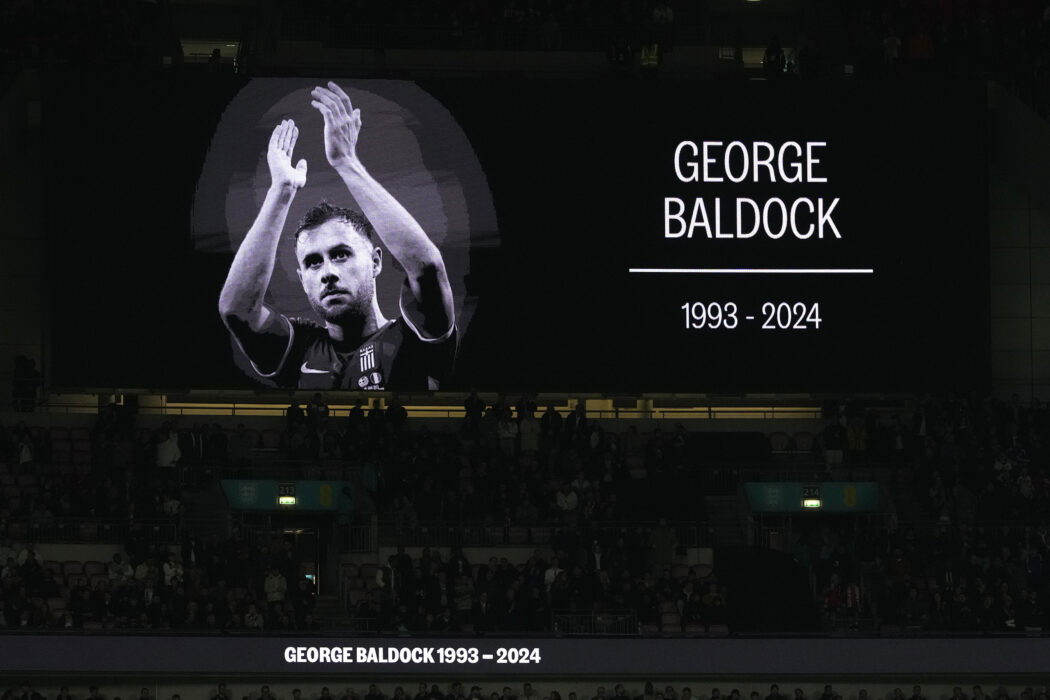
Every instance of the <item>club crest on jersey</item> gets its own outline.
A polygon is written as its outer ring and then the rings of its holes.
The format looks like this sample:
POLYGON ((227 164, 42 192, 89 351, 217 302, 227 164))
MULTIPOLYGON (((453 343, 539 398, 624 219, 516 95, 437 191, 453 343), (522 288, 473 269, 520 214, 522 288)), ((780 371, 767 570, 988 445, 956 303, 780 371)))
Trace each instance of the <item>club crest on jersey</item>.
POLYGON ((364 388, 368 386, 369 382, 369 378, 366 374, 359 377, 357 382, 360 388, 364 388))
POLYGON ((360 349, 359 354, 359 371, 363 373, 372 370, 375 366, 375 347, 373 343, 360 349))

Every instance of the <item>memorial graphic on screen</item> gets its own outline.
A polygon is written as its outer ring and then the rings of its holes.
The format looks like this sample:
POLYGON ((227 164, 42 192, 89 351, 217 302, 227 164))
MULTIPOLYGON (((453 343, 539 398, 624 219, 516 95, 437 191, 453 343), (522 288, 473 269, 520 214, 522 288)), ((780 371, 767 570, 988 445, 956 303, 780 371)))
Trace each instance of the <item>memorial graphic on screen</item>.
POLYGON ((288 389, 723 393, 945 390, 986 384, 990 374, 986 102, 981 84, 937 82, 790 84, 541 80, 487 76, 423 81, 166 75, 130 89, 118 79, 52 76, 43 81, 47 186, 61 205, 48 208, 54 379, 59 385, 170 388, 288 389), (78 130, 62 118, 78 112, 78 130))

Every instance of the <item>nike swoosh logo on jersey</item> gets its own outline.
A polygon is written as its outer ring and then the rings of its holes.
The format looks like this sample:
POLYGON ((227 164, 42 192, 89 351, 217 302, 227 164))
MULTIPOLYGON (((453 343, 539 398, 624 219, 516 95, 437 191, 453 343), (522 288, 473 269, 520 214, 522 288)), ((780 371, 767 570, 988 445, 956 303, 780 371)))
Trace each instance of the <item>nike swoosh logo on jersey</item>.
POLYGON ((300 368, 302 373, 313 374, 324 374, 331 373, 331 370, 327 369, 318 369, 312 368, 308 366, 307 362, 304 362, 300 368))

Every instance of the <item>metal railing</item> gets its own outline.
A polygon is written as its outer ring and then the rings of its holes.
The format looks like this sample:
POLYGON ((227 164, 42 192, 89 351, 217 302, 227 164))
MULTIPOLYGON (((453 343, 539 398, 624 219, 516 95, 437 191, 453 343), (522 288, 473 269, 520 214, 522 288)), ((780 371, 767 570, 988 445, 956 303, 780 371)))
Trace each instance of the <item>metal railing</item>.
MULTIPOLYGON (((628 407, 586 410, 588 420, 654 420, 661 421, 684 420, 778 420, 782 419, 813 420, 822 418, 822 408, 816 405, 722 405, 669 406, 648 408, 628 407)), ((140 415, 177 416, 254 417, 283 417, 288 405, 253 401, 220 401, 169 402, 161 406, 140 405, 137 410, 140 415)), ((461 405, 405 405, 409 418, 462 419, 466 411, 461 405)), ((95 404, 41 401, 36 406, 37 412, 52 414, 97 414, 99 409, 95 404)), ((329 419, 347 418, 353 408, 353 403, 329 405, 329 419)), ((564 415, 570 410, 563 398, 556 403, 556 409, 564 415)), ((541 397, 539 401, 542 406, 550 403, 541 397)), ((705 399, 697 398, 698 403, 705 399)))
POLYGON ((378 551, 379 542, 377 525, 373 524, 352 524, 340 529, 340 539, 339 544, 341 553, 373 553, 378 551))
POLYGON ((626 610, 592 611, 585 612, 575 611, 563 611, 555 610, 552 614, 552 629, 554 634, 559 635, 635 636, 640 634, 640 628, 636 610, 626 610))
POLYGON ((127 520, 103 519, 65 518, 41 522, 24 518, 8 520, 7 525, 7 536, 18 542, 57 543, 86 543, 123 544, 137 537, 143 537, 146 542, 156 544, 178 544, 178 527, 174 521, 145 520, 132 522, 127 520))

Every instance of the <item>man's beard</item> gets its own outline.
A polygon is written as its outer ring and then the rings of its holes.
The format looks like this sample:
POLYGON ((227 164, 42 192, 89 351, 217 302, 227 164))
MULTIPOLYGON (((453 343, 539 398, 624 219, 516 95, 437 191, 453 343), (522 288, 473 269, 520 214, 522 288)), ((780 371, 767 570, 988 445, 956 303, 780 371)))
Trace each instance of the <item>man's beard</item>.
POLYGON ((324 298, 312 306, 314 310, 323 321, 340 325, 359 324, 371 312, 375 289, 374 285, 370 285, 369 289, 361 290, 361 295, 353 296, 345 292, 340 295, 348 301, 332 306, 326 306, 324 298))

